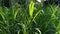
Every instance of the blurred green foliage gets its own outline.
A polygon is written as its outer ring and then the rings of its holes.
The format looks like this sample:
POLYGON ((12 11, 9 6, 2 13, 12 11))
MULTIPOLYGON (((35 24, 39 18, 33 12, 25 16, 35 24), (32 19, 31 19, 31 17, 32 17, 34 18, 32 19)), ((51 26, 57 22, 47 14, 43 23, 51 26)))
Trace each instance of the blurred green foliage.
POLYGON ((44 8, 41 3, 38 3, 38 2, 37 3, 33 1, 30 1, 31 2, 27 1, 29 3, 26 5, 26 7, 23 7, 23 6, 17 3, 13 4, 10 8, 7 8, 7 7, 2 7, 2 6, 0 6, 0 34, 60 34, 60 5, 54 6, 54 5, 47 5, 47 6, 44 6, 44 8), (38 3, 38 4, 37 3, 38 3))

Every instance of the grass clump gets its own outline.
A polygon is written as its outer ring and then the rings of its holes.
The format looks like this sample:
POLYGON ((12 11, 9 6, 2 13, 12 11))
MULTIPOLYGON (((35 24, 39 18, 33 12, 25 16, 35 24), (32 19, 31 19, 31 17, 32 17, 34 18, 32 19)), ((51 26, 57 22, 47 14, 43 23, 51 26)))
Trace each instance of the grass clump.
POLYGON ((30 5, 29 3, 25 9, 25 7, 21 7, 20 5, 16 3, 16 4, 9 8, 0 6, 0 34, 60 34, 60 26, 59 28, 60 24, 60 5, 56 6, 50 5, 44 7, 43 8, 41 4, 38 5, 36 4, 32 1, 31 3, 30 1, 30 5))

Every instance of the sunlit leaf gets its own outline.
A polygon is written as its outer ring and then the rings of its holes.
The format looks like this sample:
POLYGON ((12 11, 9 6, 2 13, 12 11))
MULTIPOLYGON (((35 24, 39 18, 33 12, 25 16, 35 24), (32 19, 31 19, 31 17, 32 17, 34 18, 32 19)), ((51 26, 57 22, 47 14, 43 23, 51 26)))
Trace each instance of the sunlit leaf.
POLYGON ((19 11, 17 9, 14 15, 14 18, 15 20, 19 11))
POLYGON ((34 9, 34 2, 30 1, 32 2, 29 4, 29 14, 32 18, 33 15, 34 9))

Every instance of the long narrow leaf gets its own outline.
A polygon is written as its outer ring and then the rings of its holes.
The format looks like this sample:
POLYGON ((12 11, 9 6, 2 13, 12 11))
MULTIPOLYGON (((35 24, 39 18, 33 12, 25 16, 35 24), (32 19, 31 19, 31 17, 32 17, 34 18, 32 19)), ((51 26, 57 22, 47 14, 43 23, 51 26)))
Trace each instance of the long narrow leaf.
POLYGON ((30 1, 32 2, 29 4, 29 13, 31 17, 33 16, 34 8, 34 2, 30 1))
POLYGON ((3 20, 5 20, 4 13, 2 11, 2 7, 0 7, 0 15, 2 16, 3 20))
POLYGON ((16 17, 19 11, 17 9, 14 15, 14 19, 16 19, 16 17))

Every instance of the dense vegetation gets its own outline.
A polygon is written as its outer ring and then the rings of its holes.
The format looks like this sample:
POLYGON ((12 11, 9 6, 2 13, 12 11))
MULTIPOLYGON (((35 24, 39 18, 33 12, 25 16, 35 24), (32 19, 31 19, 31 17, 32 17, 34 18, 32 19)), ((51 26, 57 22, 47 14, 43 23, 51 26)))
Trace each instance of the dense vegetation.
MULTIPOLYGON (((3 7, 0 0, 0 34, 60 34, 60 4, 56 5, 58 6, 54 5, 51 5, 49 4, 45 6, 42 5, 44 4, 34 1, 29 1, 31 0, 27 1, 25 2, 27 3, 20 3, 16 0, 15 1, 15 3, 12 2, 11 6, 9 7, 4 6, 3 4, 3 7)), ((11 1, 10 0, 10 2, 11 2, 11 1)), ((8 5, 7 4, 7 6, 8 6, 8 5)))

